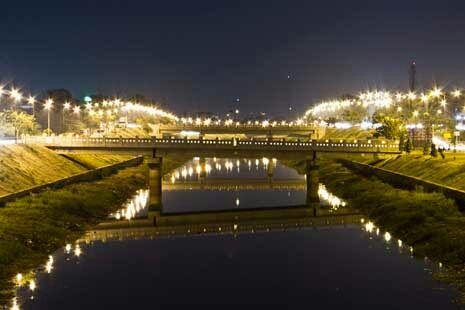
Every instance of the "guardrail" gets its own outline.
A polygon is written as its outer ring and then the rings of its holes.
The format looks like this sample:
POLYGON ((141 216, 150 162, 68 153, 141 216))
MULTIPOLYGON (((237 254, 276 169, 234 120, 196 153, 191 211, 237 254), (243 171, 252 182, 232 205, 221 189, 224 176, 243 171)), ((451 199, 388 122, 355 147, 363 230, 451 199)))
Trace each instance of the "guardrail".
POLYGON ((236 139, 205 139, 201 138, 197 139, 161 138, 104 138, 47 137, 23 137, 23 143, 34 143, 43 144, 50 147, 72 148, 75 147, 124 148, 190 148, 201 147, 221 149, 264 150, 289 151, 306 151, 341 152, 370 152, 399 153, 398 148, 398 143, 393 141, 376 141, 338 140, 340 141, 328 140, 288 141, 284 139, 278 140, 262 140, 248 139, 244 140, 236 139))

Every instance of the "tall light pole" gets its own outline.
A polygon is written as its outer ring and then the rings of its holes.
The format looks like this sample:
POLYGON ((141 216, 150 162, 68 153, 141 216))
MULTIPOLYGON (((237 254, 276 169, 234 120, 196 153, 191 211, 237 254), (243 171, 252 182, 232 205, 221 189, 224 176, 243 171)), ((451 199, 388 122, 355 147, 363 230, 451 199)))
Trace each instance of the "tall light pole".
POLYGON ((62 130, 64 134, 65 131, 65 112, 71 108, 71 104, 67 101, 63 104, 62 115, 62 130))
POLYGON ((53 106, 54 101, 52 101, 54 100, 50 98, 46 100, 44 105, 44 109, 47 110, 47 134, 50 135, 50 112, 53 106))
POLYGON ((35 116, 35 108, 36 98, 34 96, 30 95, 27 100, 28 104, 32 106, 32 112, 34 118, 35 116))
MULTIPOLYGON (((9 94, 12 99, 13 99, 14 103, 13 111, 17 111, 16 106, 21 100, 23 97, 21 93, 20 93, 18 89, 12 88, 9 94)), ((15 142, 17 142, 18 136, 18 130, 16 122, 15 123, 15 142)))

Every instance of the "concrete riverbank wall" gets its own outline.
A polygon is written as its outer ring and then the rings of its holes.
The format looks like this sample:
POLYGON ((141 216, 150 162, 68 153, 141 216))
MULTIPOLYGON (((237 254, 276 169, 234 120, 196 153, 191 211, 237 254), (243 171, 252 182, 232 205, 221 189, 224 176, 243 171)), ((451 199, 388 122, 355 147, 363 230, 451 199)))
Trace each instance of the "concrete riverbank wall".
POLYGON ((373 166, 349 160, 342 159, 338 161, 344 166, 365 176, 375 176, 385 182, 395 187, 413 190, 420 187, 427 192, 441 192, 447 197, 455 200, 462 210, 465 210, 465 191, 454 188, 437 183, 425 180, 415 177, 373 166))
POLYGON ((90 170, 64 178, 32 187, 13 193, 0 196, 0 206, 5 204, 5 203, 28 195, 32 193, 37 193, 47 189, 54 189, 61 188, 67 185, 80 182, 84 182, 93 181, 111 175, 119 170, 124 168, 137 166, 141 164, 144 160, 143 156, 139 156, 118 163, 105 166, 90 170))

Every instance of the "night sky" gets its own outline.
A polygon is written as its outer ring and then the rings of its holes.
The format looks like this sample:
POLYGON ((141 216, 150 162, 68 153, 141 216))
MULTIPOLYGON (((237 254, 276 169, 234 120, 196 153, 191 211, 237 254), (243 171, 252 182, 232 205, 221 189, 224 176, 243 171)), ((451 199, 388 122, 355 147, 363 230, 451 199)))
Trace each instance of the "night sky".
POLYGON ((292 104, 299 113, 318 100, 350 93, 356 93, 369 87, 406 89, 408 85, 408 67, 411 60, 416 59, 418 78, 421 85, 428 86, 435 81, 443 85, 465 87, 465 1, 328 1, 139 1, 95 1, 3 1, 0 13, 0 77, 6 81, 13 80, 20 86, 37 92, 49 88, 68 88, 76 97, 96 93, 128 95, 139 93, 164 102, 167 108, 178 113, 190 110, 224 111, 238 107, 242 112, 266 111, 275 115, 288 115, 288 107, 292 104))

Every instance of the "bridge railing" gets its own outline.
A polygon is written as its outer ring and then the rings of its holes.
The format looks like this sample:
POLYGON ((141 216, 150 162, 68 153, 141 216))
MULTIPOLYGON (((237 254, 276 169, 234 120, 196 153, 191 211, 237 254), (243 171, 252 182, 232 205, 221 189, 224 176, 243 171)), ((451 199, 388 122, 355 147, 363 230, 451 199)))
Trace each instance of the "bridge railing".
POLYGON ((394 141, 364 140, 359 141, 355 140, 341 140, 337 141, 327 140, 289 141, 284 139, 280 140, 228 139, 204 139, 154 138, 141 138, 137 137, 131 138, 107 138, 103 137, 99 138, 67 137, 55 136, 47 137, 42 136, 38 137, 24 137, 23 143, 37 143, 49 146, 62 147, 138 147, 142 148, 147 147, 175 147, 204 146, 210 148, 227 148, 231 147, 241 149, 259 149, 282 150, 308 150, 360 152, 366 151, 375 152, 394 152, 398 151, 398 142, 394 141))

